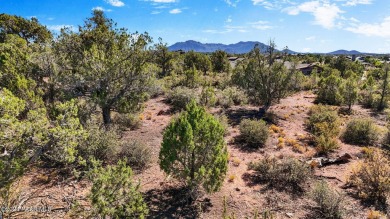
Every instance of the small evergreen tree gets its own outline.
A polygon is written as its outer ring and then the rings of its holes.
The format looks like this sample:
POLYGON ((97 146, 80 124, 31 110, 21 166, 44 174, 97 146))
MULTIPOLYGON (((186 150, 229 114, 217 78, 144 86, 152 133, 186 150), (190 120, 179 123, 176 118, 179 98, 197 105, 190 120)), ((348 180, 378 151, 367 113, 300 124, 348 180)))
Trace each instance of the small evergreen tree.
POLYGON ((93 168, 91 176, 93 185, 92 184, 90 199, 96 215, 106 219, 107 215, 111 218, 145 218, 148 213, 148 209, 139 190, 140 184, 135 184, 132 179, 133 173, 131 168, 127 166, 125 161, 119 161, 116 166, 109 166, 105 168, 101 167, 93 168))
POLYGON ((342 89, 342 79, 337 75, 333 73, 327 77, 323 78, 319 81, 319 88, 317 96, 316 101, 320 103, 332 105, 339 105, 343 102, 342 89))
POLYGON ((201 184, 208 193, 217 191, 221 188, 227 169, 227 150, 224 139, 224 129, 220 122, 211 115, 206 112, 204 108, 198 106, 195 101, 191 101, 187 106, 185 111, 183 112, 169 124, 164 133, 162 145, 159 156, 160 160, 160 166, 163 171, 174 176, 174 177, 184 181, 189 188, 194 192, 201 184))
POLYGON ((344 102, 348 107, 348 111, 351 111, 352 105, 354 104, 358 97, 358 85, 357 78, 356 74, 352 73, 346 80, 345 85, 344 83, 343 96, 344 102))

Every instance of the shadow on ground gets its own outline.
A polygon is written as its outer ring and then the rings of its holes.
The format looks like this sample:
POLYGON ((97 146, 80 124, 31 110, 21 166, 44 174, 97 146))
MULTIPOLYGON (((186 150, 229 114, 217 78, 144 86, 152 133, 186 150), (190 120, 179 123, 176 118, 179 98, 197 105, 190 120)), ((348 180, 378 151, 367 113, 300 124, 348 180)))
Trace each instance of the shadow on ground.
POLYGON ((149 209, 149 214, 148 218, 185 218, 187 219, 198 218, 202 212, 207 212, 212 206, 210 199, 206 198, 193 202, 189 200, 186 189, 182 187, 181 188, 171 187, 164 188, 154 189, 150 190, 144 194, 144 200, 148 203, 149 209))

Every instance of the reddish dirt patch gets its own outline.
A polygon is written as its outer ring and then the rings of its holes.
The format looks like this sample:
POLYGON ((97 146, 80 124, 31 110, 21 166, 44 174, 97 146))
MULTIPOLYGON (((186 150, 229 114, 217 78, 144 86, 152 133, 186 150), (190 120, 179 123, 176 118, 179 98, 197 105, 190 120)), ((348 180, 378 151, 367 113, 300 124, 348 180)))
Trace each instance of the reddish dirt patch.
MULTIPOLYGON (((283 99, 269 109, 279 117, 278 127, 282 129, 282 133, 272 133, 265 147, 257 150, 242 148, 235 140, 239 134, 238 125, 242 118, 257 118, 258 107, 253 106, 233 107, 225 112, 229 119, 229 128, 226 139, 230 156, 228 172, 222 189, 218 192, 210 195, 206 195, 193 205, 189 205, 183 191, 177 181, 166 176, 160 169, 158 163, 158 155, 162 139, 162 133, 172 117, 169 106, 164 102, 164 96, 149 100, 145 105, 142 124, 139 129, 124 132, 124 139, 144 141, 152 149, 154 161, 150 168, 134 176, 141 181, 142 190, 149 205, 151 214, 150 218, 221 218, 223 210, 223 200, 225 196, 227 207, 229 213, 233 213, 238 218, 251 217, 255 211, 261 212, 265 210, 270 210, 275 213, 276 218, 310 218, 309 214, 311 203, 304 194, 293 194, 268 188, 264 185, 257 183, 253 172, 248 171, 248 163, 262 158, 266 155, 281 157, 282 156, 294 156, 303 161, 307 160, 315 154, 313 147, 303 140, 302 136, 310 135, 305 129, 305 122, 309 108, 313 105, 315 95, 309 92, 300 92, 283 99), (292 147, 287 145, 282 148, 277 147, 279 137, 294 140, 306 149, 301 153, 294 151, 292 147)), ((77 200, 82 204, 86 204, 86 195, 90 187, 85 181, 79 182, 69 180, 49 179, 44 183, 35 183, 40 175, 51 175, 43 169, 33 170, 22 179, 24 187, 38 192, 39 196, 26 203, 44 203, 58 209, 48 214, 34 214, 33 218, 62 218, 70 215, 67 211, 72 201, 77 200)), ((334 157, 347 153, 353 157, 352 162, 346 164, 334 165, 315 170, 316 179, 325 179, 336 189, 345 193, 342 188, 352 167, 359 159, 360 147, 345 144, 340 141, 340 148, 329 156, 334 157)), ((346 218, 365 218, 368 209, 350 195, 346 195, 347 209, 346 218)), ((358 106, 354 106, 355 115, 345 117, 345 121, 353 117, 372 117, 378 125, 385 126, 383 115, 376 115, 358 106)), ((212 108, 211 113, 220 113, 224 110, 219 108, 212 108)), ((30 218, 20 213, 17 218, 30 218)), ((306 185, 308 190, 313 185, 312 182, 306 185)))

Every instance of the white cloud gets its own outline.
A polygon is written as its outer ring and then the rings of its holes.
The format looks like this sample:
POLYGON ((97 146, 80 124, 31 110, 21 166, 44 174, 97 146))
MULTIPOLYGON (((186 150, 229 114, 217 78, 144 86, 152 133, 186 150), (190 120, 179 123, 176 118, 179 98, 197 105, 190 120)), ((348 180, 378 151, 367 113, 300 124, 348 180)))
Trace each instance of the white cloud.
POLYGON ((330 29, 336 26, 336 21, 339 17, 340 19, 340 14, 344 12, 336 5, 335 4, 331 4, 327 1, 322 2, 318 1, 313 1, 305 2, 297 6, 289 7, 282 10, 286 12, 290 15, 297 15, 301 13, 302 12, 309 13, 313 15, 315 19, 314 23, 328 29, 330 29))
POLYGON ((182 13, 182 10, 180 9, 173 9, 168 12, 172 14, 177 14, 182 13))
POLYGON ((384 19, 381 23, 377 23, 371 24, 365 23, 355 24, 350 27, 346 28, 346 30, 351 32, 368 36, 386 37, 390 37, 390 16, 384 19))
POLYGON ((151 14, 153 15, 160 14, 162 12, 160 11, 152 11, 151 14))
POLYGON ((237 5, 240 1, 241 0, 224 0, 228 5, 232 7, 236 7, 237 5))
POLYGON ((233 21, 230 15, 226 20, 225 22, 227 23, 231 23, 233 21))
POLYGON ((308 36, 310 37, 306 37, 305 40, 310 41, 312 41, 316 39, 316 37, 314 36, 308 36))
POLYGON ((374 0, 347 0, 347 2, 343 5, 346 6, 355 6, 359 4, 363 4, 365 5, 372 4, 372 1, 374 0))
POLYGON ((304 48, 303 47, 302 52, 307 53, 311 52, 311 48, 304 48))
POLYGON ((62 30, 60 29, 66 28, 70 28, 73 32, 75 29, 76 28, 72 25, 67 25, 64 24, 60 25, 48 25, 47 28, 52 31, 60 32, 62 30))
POLYGON ((109 12, 113 11, 110 9, 106 9, 100 6, 98 6, 93 8, 92 9, 92 10, 96 10, 109 12))
POLYGON ((268 24, 270 23, 267 21, 258 21, 256 22, 250 23, 252 28, 259 30, 266 30, 271 29, 274 27, 268 24))
POLYGON ((118 0, 105 0, 107 3, 113 6, 118 7, 123 7, 125 5, 122 1, 118 0))

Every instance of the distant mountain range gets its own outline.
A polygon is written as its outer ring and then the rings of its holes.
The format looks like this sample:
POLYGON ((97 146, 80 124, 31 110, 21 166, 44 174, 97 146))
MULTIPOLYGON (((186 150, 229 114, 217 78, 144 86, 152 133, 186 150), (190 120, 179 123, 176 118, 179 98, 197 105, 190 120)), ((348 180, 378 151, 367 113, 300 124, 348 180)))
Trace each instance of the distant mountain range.
MULTIPOLYGON (((243 42, 239 42, 235 44, 231 44, 227 45, 218 43, 206 43, 204 44, 196 41, 190 40, 189 41, 176 43, 168 47, 169 50, 172 51, 182 50, 187 52, 192 50, 198 52, 209 53, 213 52, 217 50, 222 50, 228 53, 233 54, 238 54, 247 53, 251 51, 257 43, 262 53, 263 52, 265 52, 268 48, 268 46, 263 43, 254 41, 243 42)), ((296 52, 289 50, 288 49, 288 53, 296 53, 296 52)))
MULTIPOLYGON (((254 47, 257 43, 262 52, 266 51, 268 47, 266 44, 260 42, 252 41, 244 42, 240 42, 233 44, 229 44, 227 45, 219 43, 202 43, 191 40, 187 40, 189 41, 175 43, 167 48, 172 51, 182 50, 186 52, 193 50, 193 51, 205 53, 209 53, 213 52, 217 50, 222 50, 228 53, 233 54, 241 54, 250 52, 254 47)), ((333 52, 325 53, 321 54, 338 55, 361 55, 366 54, 375 55, 372 53, 362 53, 358 51, 354 50, 349 51, 347 50, 338 50, 333 52)), ((291 50, 286 51, 290 54, 297 54, 297 52, 291 50)))

